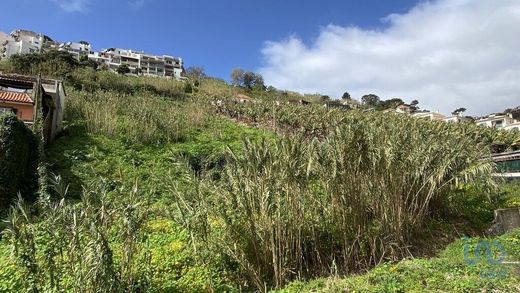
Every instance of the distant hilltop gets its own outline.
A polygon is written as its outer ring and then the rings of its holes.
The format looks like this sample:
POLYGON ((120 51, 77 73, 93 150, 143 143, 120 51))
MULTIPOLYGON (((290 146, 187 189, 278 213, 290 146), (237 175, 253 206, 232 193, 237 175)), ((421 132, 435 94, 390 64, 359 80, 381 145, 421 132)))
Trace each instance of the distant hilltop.
POLYGON ((170 77, 178 79, 182 79, 181 74, 184 69, 183 59, 179 57, 175 57, 167 55, 158 55, 148 54, 144 52, 130 49, 112 48, 100 50, 99 52, 93 51, 91 44, 87 41, 71 42, 65 42, 61 43, 54 40, 49 36, 31 31, 19 29, 7 34, 0 31, 0 59, 8 58, 17 54, 35 53, 53 49, 69 52, 78 60, 86 58, 97 62, 108 69, 115 71, 121 66, 127 66, 132 73, 139 75, 165 77, 170 77))

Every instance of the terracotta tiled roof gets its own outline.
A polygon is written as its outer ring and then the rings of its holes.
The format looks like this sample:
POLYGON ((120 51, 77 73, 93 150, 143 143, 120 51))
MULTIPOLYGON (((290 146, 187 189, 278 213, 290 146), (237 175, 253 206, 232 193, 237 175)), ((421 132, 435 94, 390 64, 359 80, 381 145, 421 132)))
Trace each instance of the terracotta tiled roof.
POLYGON ((33 101, 30 95, 26 93, 9 92, 5 91, 0 91, 0 101, 14 102, 19 103, 28 103, 32 105, 33 101))

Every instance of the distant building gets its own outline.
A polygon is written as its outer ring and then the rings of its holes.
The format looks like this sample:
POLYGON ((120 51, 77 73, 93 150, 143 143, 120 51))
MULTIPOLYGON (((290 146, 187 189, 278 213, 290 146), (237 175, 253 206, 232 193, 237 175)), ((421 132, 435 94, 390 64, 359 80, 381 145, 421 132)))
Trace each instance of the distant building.
POLYGON ((397 108, 395 110, 396 113, 407 114, 411 114, 412 110, 410 106, 406 104, 404 104, 397 106, 397 108))
POLYGON ((504 126, 504 128, 502 129, 509 130, 519 130, 520 132, 520 122, 516 122, 512 123, 508 125, 504 126))
POLYGON ((520 151, 515 151, 511 152, 493 154, 492 157, 493 161, 497 164, 497 168, 499 172, 494 175, 500 177, 507 179, 512 179, 516 178, 516 179, 520 178, 520 151))
POLYGON ((349 106, 352 109, 357 109, 361 107, 362 105, 359 101, 352 99, 343 99, 342 101, 341 99, 341 104, 345 106, 349 106))
POLYGON ((183 71, 183 59, 165 55, 159 56, 148 54, 142 51, 137 51, 115 48, 111 48, 99 52, 95 52, 88 55, 88 58, 102 64, 104 64, 111 70, 116 71, 122 64, 127 65, 134 74, 149 76, 170 77, 181 79, 181 74, 183 71))
POLYGON ((83 56, 95 61, 111 70, 115 71, 122 65, 127 65, 133 74, 146 76, 171 77, 178 79, 185 79, 185 77, 181 76, 184 70, 182 58, 165 55, 154 55, 143 52, 117 48, 111 48, 98 52, 94 52, 91 45, 86 41, 59 43, 47 36, 42 34, 26 30, 15 30, 10 35, 0 32, 0 59, 7 58, 17 54, 21 54, 41 52, 51 49, 56 49, 70 53, 75 59, 79 60, 83 56))
POLYGON ((3 44, 0 44, 1 58, 8 58, 14 55, 19 54, 23 54, 40 52, 43 50, 45 50, 58 47, 58 43, 53 40, 49 37, 45 35, 26 30, 17 30, 13 32, 8 36, 2 33, 0 36, 0 40, 3 44))
POLYGON ((94 53, 91 46, 88 42, 82 41, 78 42, 71 42, 63 43, 59 45, 59 50, 68 52, 68 53, 72 54, 75 59, 79 61, 82 56, 88 57, 89 55, 94 53))
POLYGON ((473 120, 471 117, 467 117, 460 115, 456 115, 454 116, 450 116, 443 119, 445 122, 452 123, 460 123, 469 122, 473 122, 473 120))
POLYGON ((493 114, 486 117, 480 119, 475 122, 479 126, 490 127, 500 129, 504 128, 509 125, 518 122, 509 115, 503 114, 493 114))
POLYGON ((412 115, 413 117, 425 119, 434 120, 443 120, 447 117, 442 114, 435 112, 431 112, 427 111, 425 112, 417 112, 412 115))

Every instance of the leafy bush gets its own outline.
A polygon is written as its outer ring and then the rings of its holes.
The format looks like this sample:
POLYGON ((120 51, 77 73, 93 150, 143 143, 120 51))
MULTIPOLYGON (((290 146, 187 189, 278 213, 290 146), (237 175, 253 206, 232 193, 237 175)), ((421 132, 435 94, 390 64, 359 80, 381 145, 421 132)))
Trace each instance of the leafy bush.
POLYGON ((17 73, 35 75, 40 73, 44 76, 47 76, 61 78, 68 76, 74 69, 78 67, 78 61, 68 52, 56 50, 51 50, 41 53, 35 53, 19 54, 11 56, 9 60, 9 70, 17 73))
POLYGON ((34 199, 34 192, 36 188, 37 180, 37 174, 36 170, 38 162, 38 152, 37 141, 32 131, 27 128, 24 123, 16 118, 16 116, 9 114, 0 114, 0 208, 4 208, 8 206, 11 200, 16 197, 18 192, 21 192, 22 196, 27 199, 34 199))

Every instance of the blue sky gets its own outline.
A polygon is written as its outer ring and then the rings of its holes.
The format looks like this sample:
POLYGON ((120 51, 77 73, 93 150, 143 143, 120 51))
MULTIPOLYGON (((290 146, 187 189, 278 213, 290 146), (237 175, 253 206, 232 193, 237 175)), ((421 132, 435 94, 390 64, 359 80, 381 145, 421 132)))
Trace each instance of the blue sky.
POLYGON ((347 1, 335 0, 308 1, 294 0, 290 1, 278 0, 190 0, 186 1, 148 0, 135 1, 121 0, 108 1, 104 0, 17 0, 2 2, 2 10, 10 13, 3 13, 0 23, 0 30, 7 32, 17 28, 23 28, 45 33, 60 41, 73 41, 82 39, 90 42, 96 50, 109 47, 135 48, 158 54, 171 54, 183 57, 187 66, 200 65, 211 75, 227 79, 232 68, 237 67, 253 70, 259 69, 263 62, 261 51, 265 41, 277 41, 296 35, 309 42, 318 35, 321 27, 331 24, 344 25, 358 25, 364 27, 374 27, 382 25, 380 18, 392 13, 405 11, 414 5, 416 1, 404 0, 383 1, 379 0, 347 1))
POLYGON ((203 66, 209 75, 227 79, 235 66, 261 73, 269 86, 306 93, 326 94, 334 98, 348 90, 353 98, 360 99, 362 95, 372 93, 384 99, 399 97, 406 101, 417 99, 420 107, 447 114, 460 107, 466 107, 469 115, 482 115, 520 106, 520 39, 516 28, 520 28, 520 1, 516 0, 316 0, 310 1, 292 0, 71 0, 3 0, 0 30, 6 32, 20 27, 47 34, 59 41, 89 40, 96 50, 109 47, 130 48, 156 54, 167 54, 183 57, 187 66, 203 66))

